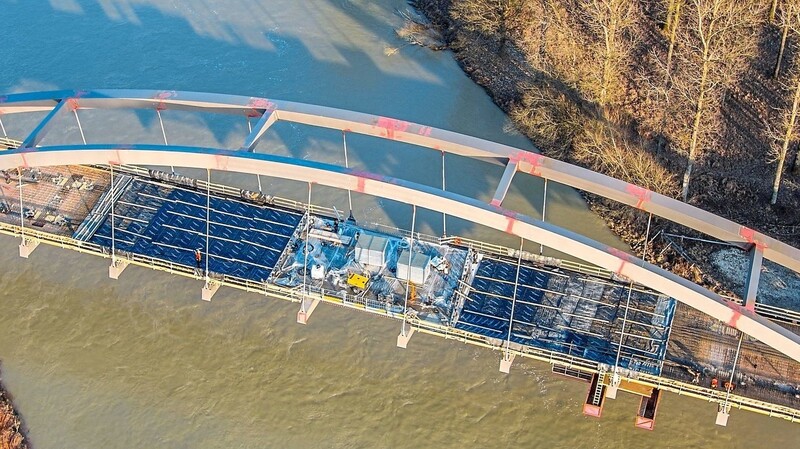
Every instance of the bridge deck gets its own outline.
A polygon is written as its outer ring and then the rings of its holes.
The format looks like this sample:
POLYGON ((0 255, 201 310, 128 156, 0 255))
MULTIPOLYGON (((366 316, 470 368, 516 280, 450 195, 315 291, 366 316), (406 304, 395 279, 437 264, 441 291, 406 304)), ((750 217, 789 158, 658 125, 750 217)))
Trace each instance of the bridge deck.
POLYGON ((563 270, 554 270, 524 262, 519 267, 519 281, 517 286, 517 261, 484 256, 476 270, 469 293, 456 324, 457 328, 498 339, 506 339, 511 326, 511 340, 522 345, 528 345, 579 356, 598 362, 656 375, 660 373, 675 305, 675 301, 654 292, 631 287, 630 291, 624 284, 563 270))
MULTIPOLYGON (((719 390, 729 374, 738 340, 737 332, 714 319, 686 307, 675 308, 675 301, 637 286, 629 292, 627 284, 564 269, 523 261, 514 295, 518 260, 415 238, 411 248, 432 258, 422 282, 410 284, 408 316, 443 326, 442 334, 465 335, 471 341, 482 341, 497 348, 506 341, 510 325, 512 347, 561 354, 601 366, 614 364, 621 335, 621 366, 639 373, 680 381, 689 388, 699 372, 698 384, 707 384, 713 375, 719 378, 719 390)), ((205 264, 206 212, 209 218, 210 275, 218 279, 242 279, 265 287, 297 287, 304 277, 310 289, 343 298, 357 296, 367 308, 379 309, 388 315, 402 316, 406 281, 399 273, 409 241, 407 236, 377 232, 368 227, 316 214, 309 223, 309 256, 306 260, 304 211, 251 202, 213 192, 206 211, 206 192, 194 185, 176 185, 140 176, 125 184, 119 174, 114 179, 119 195, 114 203, 115 245, 117 250, 195 269, 194 250, 201 247, 205 264), (383 265, 370 270, 354 259, 354 249, 362 232, 386 237, 383 265), (366 289, 356 291, 346 280, 347 273, 359 271, 370 278, 366 289), (316 264, 325 268, 323 278, 312 276, 316 264)), ((23 171, 23 213, 29 212, 24 227, 59 236, 76 235, 80 222, 102 217, 94 232, 79 241, 109 248, 111 229, 110 211, 102 198, 111 186, 109 172, 99 169, 71 166, 23 171)), ((737 368, 735 394, 800 409, 796 386, 800 381, 800 365, 757 341, 745 340, 737 368)), ((0 222, 19 226, 20 209, 16 173, 9 173, 8 184, 1 178, 0 222)))
MULTIPOLYGON (((22 213, 26 218, 25 225, 55 235, 70 236, 90 213, 103 193, 110 187, 110 174, 104 171, 82 166, 59 166, 42 168, 22 169, 22 213)), ((16 170, 0 171, 0 221, 14 225, 20 226, 20 174, 16 170)))
MULTIPOLYGON (((260 282, 266 281, 302 217, 301 212, 285 210, 272 206, 261 206, 211 195, 208 212, 205 193, 144 179, 135 179, 125 190, 117 201, 114 213, 115 239, 116 250, 146 255, 186 266, 196 266, 195 251, 201 251, 200 269, 204 270, 207 256, 209 272, 260 282), (207 212, 209 217, 208 226, 208 250, 206 250, 207 212)), ((89 241, 107 247, 112 243, 110 214, 89 241)))
MULTIPOLYGON (((679 305, 676 312, 665 365, 664 375, 677 380, 697 383, 709 387, 713 378, 718 378, 718 389, 724 389, 724 383, 730 380, 731 370, 734 364, 739 337, 738 331, 714 319, 685 306, 679 305)), ((745 335, 742 346, 733 381, 736 393, 761 400, 800 409, 800 364, 790 359, 764 344, 745 335)), ((795 325, 792 331, 798 332, 795 325)))

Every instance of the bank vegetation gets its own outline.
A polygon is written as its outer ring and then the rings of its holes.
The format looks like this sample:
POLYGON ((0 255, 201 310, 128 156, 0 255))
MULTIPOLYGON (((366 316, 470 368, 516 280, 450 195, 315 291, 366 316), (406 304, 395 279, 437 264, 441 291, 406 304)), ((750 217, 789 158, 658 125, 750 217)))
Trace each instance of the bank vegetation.
MULTIPOLYGON (((435 25, 467 73, 483 86, 512 119, 512 127, 527 135, 546 155, 575 163, 687 202, 762 231, 797 247, 800 242, 800 165, 798 161, 798 114, 800 99, 800 0, 420 0, 413 2, 435 25)), ((634 210, 624 211, 588 194, 590 202, 636 250, 643 248, 646 215, 634 210)), ((657 261, 658 250, 648 258, 657 261)), ((669 225, 656 221, 655 228, 669 225)))

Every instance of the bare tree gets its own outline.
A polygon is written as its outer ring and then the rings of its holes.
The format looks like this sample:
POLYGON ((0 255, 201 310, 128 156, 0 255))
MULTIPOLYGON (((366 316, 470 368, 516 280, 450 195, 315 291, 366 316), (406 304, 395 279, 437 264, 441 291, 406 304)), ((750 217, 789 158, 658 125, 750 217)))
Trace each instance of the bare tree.
POLYGON ((502 53, 512 35, 525 26, 530 16, 531 4, 533 0, 454 0, 451 11, 452 17, 463 23, 466 29, 483 33, 495 39, 498 43, 498 53, 502 53))
POLYGON ((671 64, 674 52, 675 44, 677 33, 680 23, 681 13, 681 9, 685 1, 686 0, 668 0, 668 9, 667 22, 665 26, 665 31, 667 34, 669 42, 666 65, 666 73, 668 78, 670 72, 671 64))
POLYGON ((595 31, 600 39, 600 55, 599 59, 601 63, 598 103, 602 106, 612 102, 615 98, 614 85, 619 82, 620 74, 624 69, 626 55, 624 38, 625 32, 635 23, 635 15, 634 4, 632 0, 584 0, 587 22, 595 31))
POLYGON ((793 97, 791 109, 786 112, 784 118, 785 131, 781 139, 775 142, 780 142, 780 146, 773 146, 773 153, 774 159, 777 163, 774 179, 771 199, 770 204, 776 204, 784 166, 789 146, 797 137, 796 121, 800 104, 800 72, 796 71, 792 79, 792 83, 791 90, 793 90, 793 97))
POLYGON ((800 0, 786 0, 781 9, 781 13, 779 19, 779 24, 781 28, 781 42, 773 76, 775 79, 779 76, 786 43, 791 30, 791 32, 794 36, 800 34, 800 25, 797 20, 796 17, 800 11, 800 0))
POLYGON ((770 23, 774 23, 775 21, 776 14, 778 7, 779 0, 772 0, 769 15, 769 19, 770 23))
POLYGON ((681 194, 684 201, 687 200, 691 177, 698 154, 704 143, 704 127, 708 127, 710 118, 717 115, 722 94, 727 86, 731 85, 742 69, 747 58, 754 53, 755 39, 751 27, 753 23, 753 4, 747 1, 735 0, 691 0, 689 12, 691 20, 684 33, 685 48, 681 79, 676 85, 694 104, 693 118, 689 127, 688 154, 686 169, 683 177, 681 194))
MULTIPOLYGON (((791 110, 786 111, 784 115, 784 123, 785 129, 781 139, 776 140, 781 146, 773 145, 773 153, 774 159, 777 163, 774 179, 770 204, 776 204, 786 158, 789 146, 796 138, 796 122, 800 100, 800 54, 795 53, 793 64, 794 68, 794 73, 790 80, 788 91, 793 91, 791 110)), ((786 36, 790 31, 793 36, 800 35, 800 3, 796 0, 790 0, 783 6, 781 13, 781 25, 784 29, 781 49, 775 73, 777 77, 786 36)))

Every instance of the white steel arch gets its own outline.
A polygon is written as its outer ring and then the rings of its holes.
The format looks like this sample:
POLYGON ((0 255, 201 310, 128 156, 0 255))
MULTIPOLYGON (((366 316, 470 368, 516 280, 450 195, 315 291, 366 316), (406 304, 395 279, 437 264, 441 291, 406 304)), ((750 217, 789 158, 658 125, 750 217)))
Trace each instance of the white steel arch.
POLYGON ((398 179, 316 162, 284 157, 246 152, 192 147, 149 145, 116 146, 100 145, 71 145, 19 149, 0 152, 0 169, 78 164, 177 165, 191 168, 210 169, 262 175, 291 180, 314 183, 390 199, 442 212, 555 248, 565 253, 587 261, 667 295, 746 333, 800 362, 800 336, 793 333, 745 308, 672 273, 611 247, 554 225, 467 197, 398 179))

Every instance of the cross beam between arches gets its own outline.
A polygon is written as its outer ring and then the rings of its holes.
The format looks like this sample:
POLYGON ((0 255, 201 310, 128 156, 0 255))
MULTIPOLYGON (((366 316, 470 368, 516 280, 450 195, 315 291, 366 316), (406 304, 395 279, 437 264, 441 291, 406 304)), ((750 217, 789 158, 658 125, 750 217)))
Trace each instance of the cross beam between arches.
POLYGON ((562 252, 604 268, 671 297, 746 333, 795 360, 800 362, 800 337, 774 323, 683 278, 614 248, 551 224, 467 197, 399 179, 316 162, 271 155, 205 148, 149 145, 136 145, 121 147, 98 145, 74 146, 70 145, 22 149, 0 152, 0 169, 42 166, 104 164, 147 165, 178 165, 191 168, 210 169, 269 176, 283 179, 314 183, 385 198, 439 211, 557 249, 562 252))
MULTIPOLYGON (((757 250, 765 258, 800 273, 800 250, 754 230, 690 205, 620 180, 532 152, 466 135, 396 119, 333 108, 286 101, 244 96, 195 92, 146 90, 95 90, 85 91, 66 90, 62 91, 22 93, 0 96, 0 115, 27 112, 51 112, 66 100, 74 108, 95 109, 137 109, 174 110, 242 115, 250 117, 260 117, 259 123, 241 147, 251 151, 263 133, 275 122, 284 121, 362 134, 401 142, 468 157, 500 158, 516 165, 509 169, 560 183, 629 205, 696 230, 723 241, 733 243, 746 250, 757 250)), ((502 183, 495 198, 501 203, 503 194, 502 183)))

